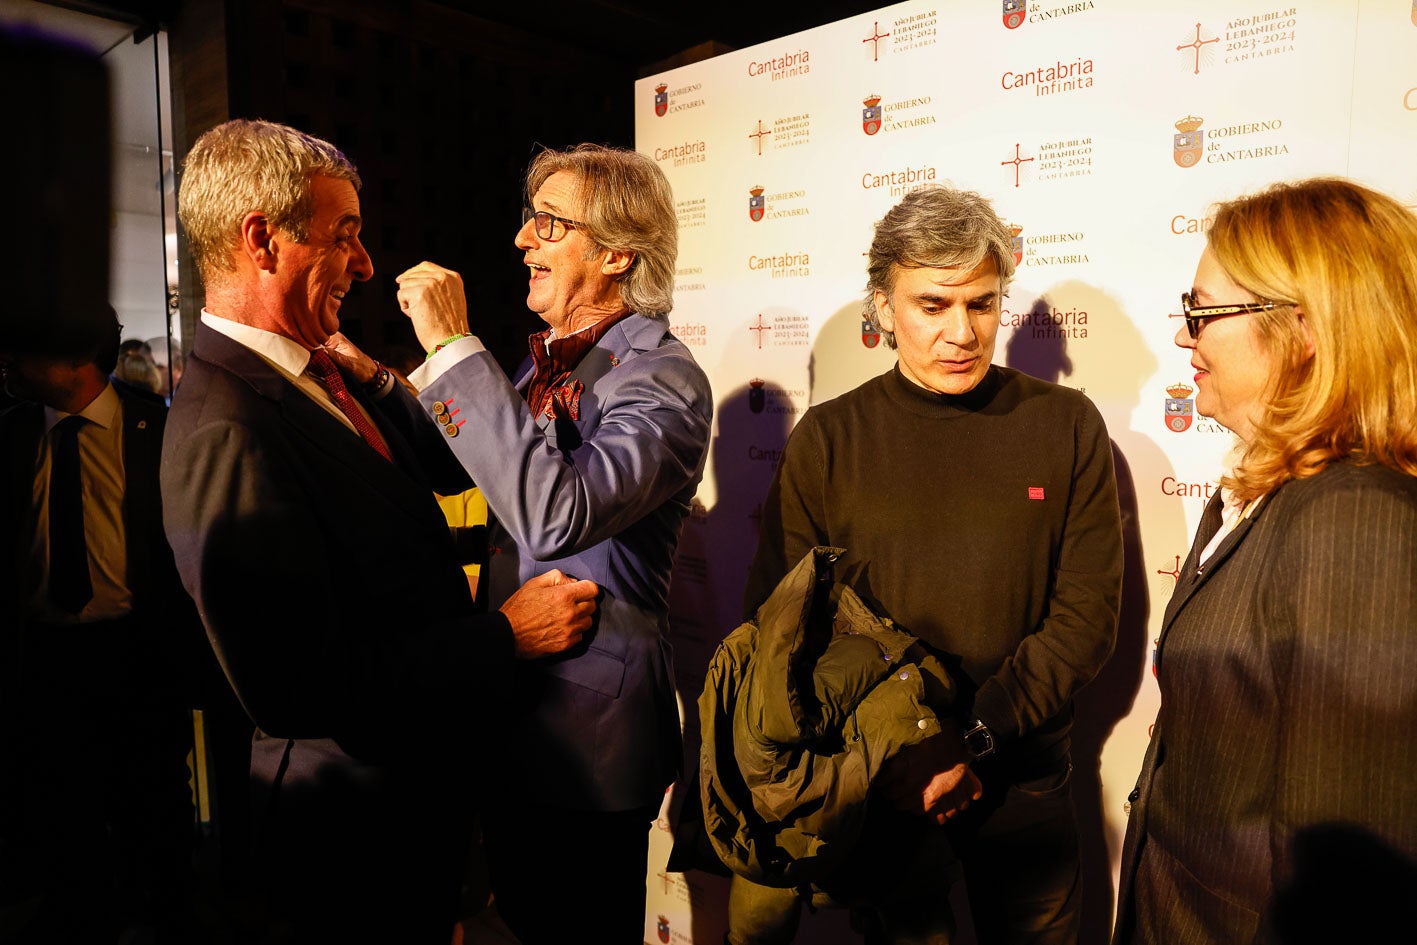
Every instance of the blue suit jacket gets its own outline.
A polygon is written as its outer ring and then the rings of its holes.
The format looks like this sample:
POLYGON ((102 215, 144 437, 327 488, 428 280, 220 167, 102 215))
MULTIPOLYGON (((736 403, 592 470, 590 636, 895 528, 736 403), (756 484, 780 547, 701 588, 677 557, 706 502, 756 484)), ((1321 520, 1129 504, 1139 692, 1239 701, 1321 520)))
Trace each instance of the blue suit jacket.
POLYGON ((507 732, 508 765, 499 777, 503 786, 522 797, 577 809, 620 810, 659 803, 681 759, 678 715, 667 629, 667 597, 672 561, 681 526, 702 474, 710 434, 712 399, 707 377, 662 320, 632 314, 611 327, 566 381, 583 383, 578 420, 534 417, 519 390, 530 380, 530 366, 524 366, 514 387, 486 351, 458 361, 420 393, 423 404, 447 403, 459 434, 445 439, 484 494, 494 518, 488 574, 491 607, 501 604, 523 581, 552 569, 597 582, 603 589, 596 627, 589 642, 561 656, 519 666, 517 698, 521 712, 507 732))

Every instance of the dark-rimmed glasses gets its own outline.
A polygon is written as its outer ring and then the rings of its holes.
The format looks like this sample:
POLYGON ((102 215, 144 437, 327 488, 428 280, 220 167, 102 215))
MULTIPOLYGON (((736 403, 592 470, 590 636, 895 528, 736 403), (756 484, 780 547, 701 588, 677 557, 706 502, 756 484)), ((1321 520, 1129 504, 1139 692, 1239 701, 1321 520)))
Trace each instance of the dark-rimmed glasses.
POLYGON ((579 222, 555 215, 547 211, 540 211, 524 206, 522 214, 522 225, 534 220, 534 229, 538 238, 551 242, 558 241, 566 236, 568 229, 583 226, 579 222))
POLYGON ((1212 319, 1244 314, 1251 314, 1272 309, 1284 303, 1265 300, 1259 302, 1224 305, 1198 306, 1193 292, 1183 292, 1181 296, 1182 316, 1185 320, 1188 333, 1191 339, 1197 340, 1206 324, 1212 319))

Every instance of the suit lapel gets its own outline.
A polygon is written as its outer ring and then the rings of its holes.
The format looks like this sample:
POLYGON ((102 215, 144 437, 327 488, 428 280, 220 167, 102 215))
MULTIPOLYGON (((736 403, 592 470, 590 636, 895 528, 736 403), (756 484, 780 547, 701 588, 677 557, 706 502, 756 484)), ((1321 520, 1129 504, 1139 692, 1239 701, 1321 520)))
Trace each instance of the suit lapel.
MULTIPOLYGON (((192 354, 240 378, 261 396, 273 402, 288 425, 322 452, 338 456, 349 472, 367 481, 374 488, 391 496, 406 496, 415 478, 408 470, 418 470, 406 441, 383 422, 379 411, 366 409, 388 444, 394 463, 388 462, 354 432, 300 390, 280 371, 253 351, 207 326, 199 324, 192 354)), ((357 399, 361 395, 352 390, 357 399)))
POLYGON ((580 380, 585 386, 587 399, 582 401, 588 408, 577 425, 598 422, 599 402, 592 394, 593 388, 614 369, 640 352, 657 347, 667 330, 665 323, 633 313, 610 328, 595 347, 588 351, 570 375, 569 380, 580 380))
POLYGON ((159 466, 165 408, 145 401, 115 385, 122 406, 124 479, 123 516, 126 537, 127 585, 136 597, 146 590, 151 567, 149 552, 154 523, 161 523, 161 503, 159 491, 159 466))
POLYGON ((1224 538, 1211 556, 1201 568, 1199 557, 1221 526, 1222 503, 1218 492, 1208 505, 1191 551, 1186 560, 1172 597, 1167 606, 1157 646, 1164 642, 1167 632, 1177 616, 1191 598, 1224 564, 1273 503, 1274 495, 1267 496, 1250 515, 1241 519, 1234 529, 1224 538))

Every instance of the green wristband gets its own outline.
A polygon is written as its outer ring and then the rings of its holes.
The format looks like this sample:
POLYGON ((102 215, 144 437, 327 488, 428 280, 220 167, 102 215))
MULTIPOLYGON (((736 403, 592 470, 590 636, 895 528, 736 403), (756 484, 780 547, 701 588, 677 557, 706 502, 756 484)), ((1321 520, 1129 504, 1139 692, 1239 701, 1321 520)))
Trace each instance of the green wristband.
POLYGON ((426 355, 425 360, 431 359, 436 353, 445 347, 456 341, 465 338, 472 336, 467 333, 461 333, 452 335, 434 346, 426 355))

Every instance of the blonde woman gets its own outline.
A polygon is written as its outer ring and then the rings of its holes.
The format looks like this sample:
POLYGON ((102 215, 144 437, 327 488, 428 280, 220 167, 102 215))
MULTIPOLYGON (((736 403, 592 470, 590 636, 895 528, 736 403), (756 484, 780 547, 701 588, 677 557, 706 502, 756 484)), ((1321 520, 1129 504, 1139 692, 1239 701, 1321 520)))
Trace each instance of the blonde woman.
POLYGON ((1417 847, 1417 493, 1417 217, 1395 200, 1343 179, 1318 179, 1278 185, 1218 207, 1175 340, 1195 368, 1196 408, 1237 435, 1236 461, 1207 509, 1165 615, 1155 659, 1162 703, 1132 804, 1123 858, 1115 942, 1176 944, 1269 941, 1377 941, 1361 931, 1384 909, 1411 907, 1376 892, 1411 884, 1417 847), (1367 893, 1358 901, 1331 886, 1334 878, 1361 877, 1367 893), (1331 874, 1311 896, 1315 863, 1331 874))

